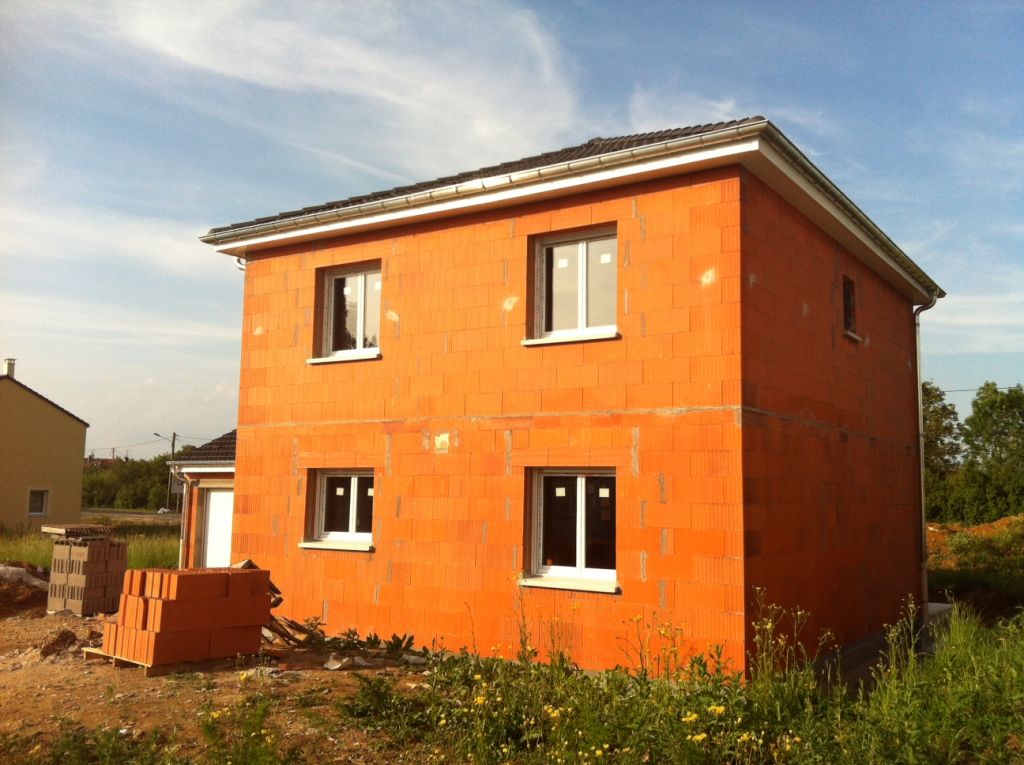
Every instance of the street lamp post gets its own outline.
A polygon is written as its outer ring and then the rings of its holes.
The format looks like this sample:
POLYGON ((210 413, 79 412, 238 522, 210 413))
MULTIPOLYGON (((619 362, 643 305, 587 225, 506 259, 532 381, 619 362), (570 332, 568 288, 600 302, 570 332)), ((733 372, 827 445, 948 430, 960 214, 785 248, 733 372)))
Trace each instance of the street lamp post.
MULTIPOLYGON (((170 440, 171 446, 171 461, 173 461, 175 457, 176 432, 172 431, 172 435, 170 439, 158 433, 154 432, 154 435, 165 440, 170 440)), ((165 507, 170 508, 172 485, 172 470, 169 466, 168 470, 167 493, 165 507)))

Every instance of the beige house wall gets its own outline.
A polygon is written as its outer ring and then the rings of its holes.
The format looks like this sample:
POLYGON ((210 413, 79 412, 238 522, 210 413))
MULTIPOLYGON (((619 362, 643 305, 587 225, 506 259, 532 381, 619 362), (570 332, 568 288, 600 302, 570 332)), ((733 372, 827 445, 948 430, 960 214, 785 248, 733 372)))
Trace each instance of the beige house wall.
POLYGON ((0 525, 9 529, 38 529, 43 523, 73 523, 80 521, 84 450, 87 425, 9 378, 0 378, 0 525), (29 516, 29 492, 35 489, 48 491, 47 507, 43 516, 29 516))

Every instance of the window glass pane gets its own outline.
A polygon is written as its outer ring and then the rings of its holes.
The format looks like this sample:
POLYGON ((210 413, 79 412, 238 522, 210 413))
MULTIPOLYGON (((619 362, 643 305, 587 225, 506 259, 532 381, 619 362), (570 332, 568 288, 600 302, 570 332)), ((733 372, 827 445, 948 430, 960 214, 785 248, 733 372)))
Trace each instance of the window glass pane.
POLYGON ((542 514, 543 526, 541 559, 540 564, 548 566, 576 566, 576 534, 577 504, 576 478, 571 476, 544 476, 542 483, 542 514))
POLYGON ((349 532, 351 478, 346 476, 326 476, 325 481, 324 512, 324 532, 349 532))
POLYGON ((381 300, 381 272, 371 272, 365 276, 365 307, 363 348, 379 347, 381 300))
POLYGON ((611 476, 587 476, 585 480, 585 551, 583 565, 588 568, 615 569, 615 478, 611 476))
POLYGON ((578 316, 578 293, 579 244, 554 245, 545 249, 545 332, 577 328, 579 323, 578 316))
POLYGON ((591 327, 615 325, 616 321, 616 238, 591 241, 587 243, 587 326, 591 327))
POLYGON ((851 332, 856 332, 855 309, 855 285, 853 281, 847 277, 843 277, 844 324, 844 329, 851 332))
POLYGON ((356 480, 356 523, 355 532, 360 533, 372 533, 372 517, 374 494, 374 478, 370 476, 358 476, 356 480))
POLYGON ((43 490, 31 490, 29 496, 29 506, 28 510, 29 514, 43 514, 45 511, 45 503, 47 491, 43 490))
POLYGON ((333 302, 333 308, 331 340, 330 352, 350 349, 356 349, 358 305, 358 276, 344 277, 340 276, 332 278, 333 302))

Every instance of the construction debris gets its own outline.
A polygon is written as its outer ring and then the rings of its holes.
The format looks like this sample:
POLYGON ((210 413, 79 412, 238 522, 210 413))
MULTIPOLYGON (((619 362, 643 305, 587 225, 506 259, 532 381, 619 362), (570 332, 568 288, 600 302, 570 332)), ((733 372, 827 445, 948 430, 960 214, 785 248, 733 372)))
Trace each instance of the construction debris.
POLYGON ((69 629, 62 629, 40 647, 40 656, 46 657, 66 650, 78 644, 78 638, 76 634, 69 629))
POLYGON ((40 532, 62 537, 85 538, 108 537, 113 534, 113 528, 109 526, 96 524, 60 524, 56 525, 43 525, 40 532))

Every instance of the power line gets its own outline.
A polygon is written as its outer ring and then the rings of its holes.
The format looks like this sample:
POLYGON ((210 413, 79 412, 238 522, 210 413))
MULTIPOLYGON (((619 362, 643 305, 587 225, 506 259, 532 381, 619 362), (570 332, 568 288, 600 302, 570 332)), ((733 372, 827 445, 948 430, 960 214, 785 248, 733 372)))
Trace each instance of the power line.
POLYGON ((153 439, 148 441, 131 444, 106 447, 89 447, 90 451, 110 451, 116 449, 124 449, 133 447, 158 443, 161 439, 153 439))
MULTIPOLYGON (((941 390, 940 392, 944 393, 963 392, 976 392, 980 389, 976 388, 970 389, 957 389, 941 390)), ((996 387, 994 390, 1005 391, 1018 386, 1006 386, 1004 387, 996 387)))

